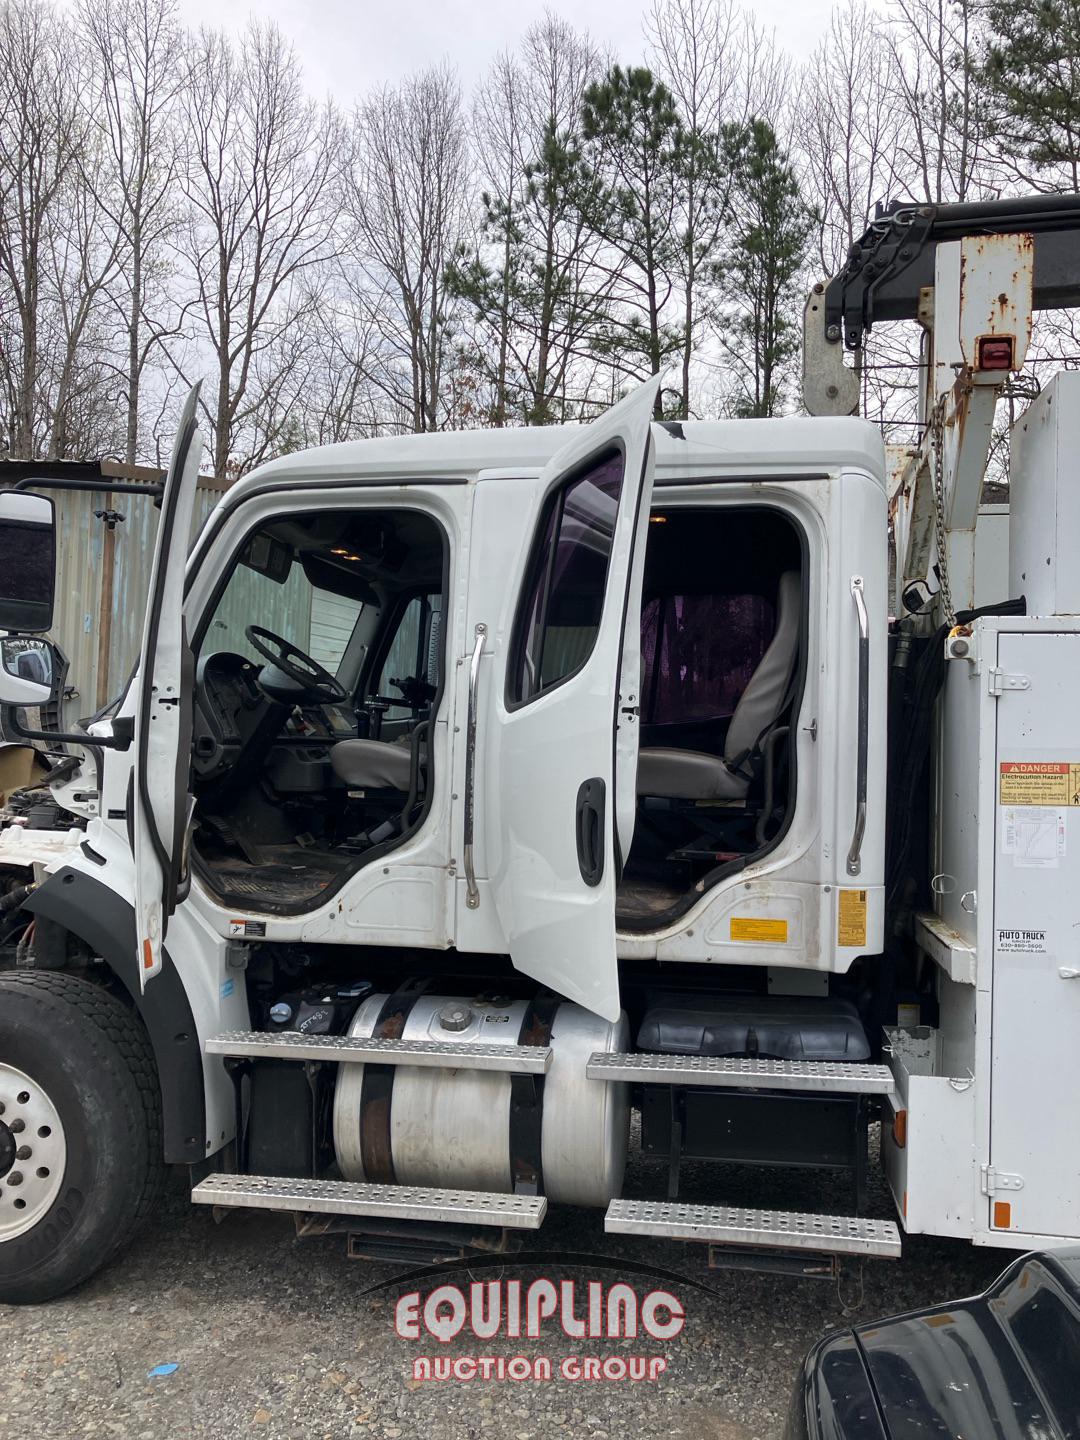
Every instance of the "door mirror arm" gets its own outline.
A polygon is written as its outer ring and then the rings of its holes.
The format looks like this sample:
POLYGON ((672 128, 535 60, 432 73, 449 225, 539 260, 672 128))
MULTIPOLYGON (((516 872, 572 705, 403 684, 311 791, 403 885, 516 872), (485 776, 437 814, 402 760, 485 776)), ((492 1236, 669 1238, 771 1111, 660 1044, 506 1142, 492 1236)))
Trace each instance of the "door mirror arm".
POLYGON ((26 740, 43 741, 53 744, 75 744, 87 747, 123 751, 131 747, 132 735, 95 736, 86 732, 69 733, 53 731, 33 730, 23 726, 18 717, 21 710, 27 707, 4 704, 0 706, 3 730, 6 735, 26 740))

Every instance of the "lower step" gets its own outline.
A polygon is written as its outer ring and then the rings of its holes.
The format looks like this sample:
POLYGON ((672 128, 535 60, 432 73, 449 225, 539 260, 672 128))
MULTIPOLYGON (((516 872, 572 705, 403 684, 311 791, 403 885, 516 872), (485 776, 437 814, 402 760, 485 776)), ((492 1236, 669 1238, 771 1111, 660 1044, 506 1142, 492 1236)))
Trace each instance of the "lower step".
POLYGON ((609 1233, 657 1235, 680 1240, 882 1258, 900 1258, 901 1252, 900 1234, 894 1222, 851 1216, 838 1216, 666 1202, 617 1199, 609 1203, 604 1228, 609 1233))
POLYGON ((220 1207, 238 1207, 390 1219, 475 1224, 517 1229, 538 1229, 548 1208, 545 1197, 461 1190, 220 1173, 211 1175, 192 1188, 192 1202, 220 1207))

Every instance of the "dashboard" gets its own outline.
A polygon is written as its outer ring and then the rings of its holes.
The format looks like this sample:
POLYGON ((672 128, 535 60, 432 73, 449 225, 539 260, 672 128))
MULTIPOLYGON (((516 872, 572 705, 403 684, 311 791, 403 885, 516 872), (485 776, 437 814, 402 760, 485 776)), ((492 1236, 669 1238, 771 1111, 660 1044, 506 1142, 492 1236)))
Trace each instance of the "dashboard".
POLYGON ((216 652, 200 659, 197 666, 194 713, 193 764, 196 776, 204 780, 212 779, 228 770, 274 704, 259 688, 257 678, 260 667, 253 661, 233 652, 216 652))
POLYGON ((356 735, 356 721, 347 707, 332 704, 291 706, 271 698, 259 685, 261 664, 237 653, 224 651, 201 657, 196 668, 193 739, 193 767, 197 780, 204 782, 216 781, 232 769, 246 751, 250 761, 267 760, 270 782, 281 790, 311 790, 324 783, 314 768, 329 759, 329 748, 336 740, 356 735))

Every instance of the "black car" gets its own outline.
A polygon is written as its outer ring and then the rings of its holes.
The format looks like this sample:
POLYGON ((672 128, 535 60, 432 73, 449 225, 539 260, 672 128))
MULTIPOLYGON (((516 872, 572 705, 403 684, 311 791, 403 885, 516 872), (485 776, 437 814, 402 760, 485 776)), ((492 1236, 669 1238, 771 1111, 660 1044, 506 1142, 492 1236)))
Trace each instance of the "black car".
POLYGON ((980 1296, 856 1327, 825 1337, 807 1354, 786 1431, 787 1440, 1080 1440, 1080 1246, 1020 1257, 980 1296))

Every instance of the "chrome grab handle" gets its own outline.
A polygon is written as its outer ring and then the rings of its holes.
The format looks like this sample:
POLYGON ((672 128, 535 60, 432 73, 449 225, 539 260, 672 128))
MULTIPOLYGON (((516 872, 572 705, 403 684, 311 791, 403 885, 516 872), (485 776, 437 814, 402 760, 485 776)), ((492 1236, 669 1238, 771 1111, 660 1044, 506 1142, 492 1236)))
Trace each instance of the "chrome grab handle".
POLYGON ((858 723, 855 827, 848 853, 846 866, 848 875, 857 876, 861 869, 861 851, 866 825, 867 793, 869 694, 869 623, 864 597, 864 583, 862 575, 853 575, 849 584, 857 613, 859 629, 858 674, 858 723))
POLYGON ((464 836, 463 859, 467 889, 466 904, 469 909, 479 908, 480 898, 475 876, 474 853, 475 754, 476 748, 477 700, 480 665, 487 627, 479 622, 475 627, 475 641, 470 662, 467 712, 464 798, 464 836))

